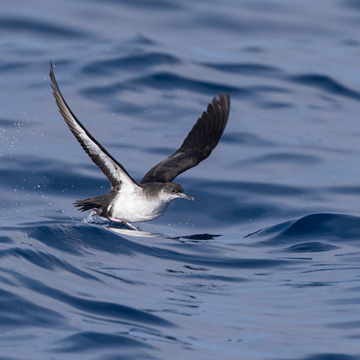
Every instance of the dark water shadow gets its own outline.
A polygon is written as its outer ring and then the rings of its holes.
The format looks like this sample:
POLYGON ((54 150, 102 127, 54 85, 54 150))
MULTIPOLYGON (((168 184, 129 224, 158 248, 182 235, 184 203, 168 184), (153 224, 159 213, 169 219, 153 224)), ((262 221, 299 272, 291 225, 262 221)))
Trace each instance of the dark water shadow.
POLYGON ((259 240, 258 244, 265 244, 273 246, 280 246, 287 244, 296 243, 283 251, 288 252, 303 252, 312 251, 316 252, 333 250, 339 248, 336 246, 350 241, 353 245, 359 244, 360 234, 360 218, 354 215, 331 213, 314 213, 259 230, 246 236, 245 238, 253 238, 259 240), (337 245, 331 244, 336 243, 337 245))

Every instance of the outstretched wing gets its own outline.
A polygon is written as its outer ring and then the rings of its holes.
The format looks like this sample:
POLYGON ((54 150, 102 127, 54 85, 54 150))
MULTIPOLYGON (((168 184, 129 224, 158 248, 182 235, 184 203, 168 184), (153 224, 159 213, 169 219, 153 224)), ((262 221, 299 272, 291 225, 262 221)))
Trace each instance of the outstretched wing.
POLYGON ((119 190, 121 186, 129 186, 133 187, 138 185, 135 180, 132 179, 123 166, 112 157, 107 151, 86 129, 73 113, 64 99, 59 89, 53 70, 52 64, 50 61, 50 73, 49 73, 52 84, 53 94, 60 112, 68 126, 85 151, 96 165, 99 167, 109 180, 113 189, 119 190))
POLYGON ((220 94, 218 100, 215 96, 211 102, 191 130, 181 146, 176 152, 152 168, 142 179, 141 183, 158 182, 171 182, 181 173, 197 165, 209 156, 220 140, 228 119, 230 108, 230 98, 228 94, 220 94))

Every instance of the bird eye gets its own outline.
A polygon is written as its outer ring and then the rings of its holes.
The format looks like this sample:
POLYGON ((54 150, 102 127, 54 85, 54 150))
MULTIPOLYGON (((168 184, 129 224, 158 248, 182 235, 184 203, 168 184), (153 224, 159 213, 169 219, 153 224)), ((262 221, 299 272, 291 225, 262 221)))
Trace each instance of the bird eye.
POLYGON ((173 189, 172 187, 171 192, 174 193, 175 191, 174 187, 173 189))

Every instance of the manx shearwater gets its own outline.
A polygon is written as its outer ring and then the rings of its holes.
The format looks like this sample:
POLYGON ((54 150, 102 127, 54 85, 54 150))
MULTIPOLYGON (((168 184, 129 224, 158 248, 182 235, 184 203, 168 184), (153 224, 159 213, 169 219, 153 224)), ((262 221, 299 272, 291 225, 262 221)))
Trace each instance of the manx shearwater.
POLYGON ((121 223, 131 229, 137 229, 132 223, 152 220, 162 215, 167 209, 171 201, 177 198, 182 198, 190 200, 195 199, 185 194, 181 185, 173 181, 178 175, 191 168, 196 166, 209 156, 220 140, 228 119, 230 108, 230 98, 228 94, 220 94, 218 98, 214 97, 185 139, 179 149, 148 171, 140 183, 134 180, 122 165, 96 140, 76 117, 66 102, 59 89, 54 73, 52 64, 50 61, 50 77, 52 84, 53 94, 60 112, 69 128, 91 159, 102 171, 109 180, 111 185, 109 193, 77 201, 73 204, 81 210, 85 211, 93 209, 98 216, 109 219, 111 221, 121 223))

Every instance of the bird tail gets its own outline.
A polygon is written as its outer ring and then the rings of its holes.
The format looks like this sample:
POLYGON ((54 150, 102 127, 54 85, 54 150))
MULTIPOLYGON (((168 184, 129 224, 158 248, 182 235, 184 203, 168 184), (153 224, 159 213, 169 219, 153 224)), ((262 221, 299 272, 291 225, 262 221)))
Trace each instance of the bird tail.
POLYGON ((79 208, 80 211, 85 211, 93 209, 100 209, 103 205, 106 200, 107 195, 102 195, 82 200, 77 200, 74 204, 74 206, 79 208))

